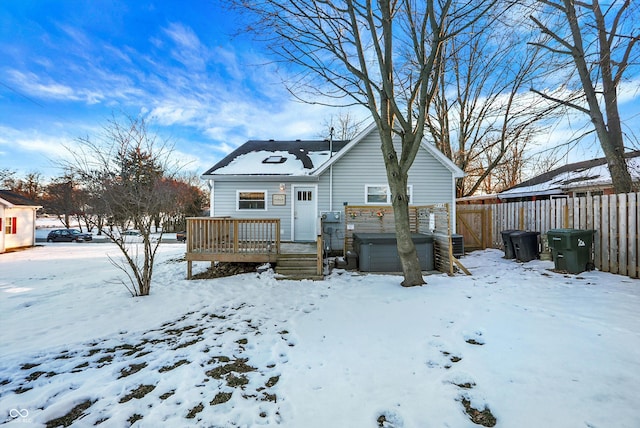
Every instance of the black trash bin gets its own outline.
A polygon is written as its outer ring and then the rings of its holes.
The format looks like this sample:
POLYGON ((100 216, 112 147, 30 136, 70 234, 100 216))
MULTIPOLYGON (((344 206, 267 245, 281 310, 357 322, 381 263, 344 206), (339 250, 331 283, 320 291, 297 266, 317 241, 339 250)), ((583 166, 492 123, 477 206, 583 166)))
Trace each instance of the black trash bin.
POLYGON ((510 238, 513 244, 516 259, 521 262, 526 262, 537 259, 539 256, 539 251, 538 238, 539 232, 523 231, 518 231, 510 234, 510 238))
POLYGON ((594 268, 592 256, 592 247, 595 230, 569 229, 552 229, 547 232, 549 245, 552 251, 555 270, 576 274, 589 270, 594 268))
POLYGON ((517 232, 521 232, 521 230, 511 229, 501 231, 501 233, 505 254, 504 259, 512 259, 516 258, 515 249, 514 251, 513 243, 511 239, 511 234, 517 232))

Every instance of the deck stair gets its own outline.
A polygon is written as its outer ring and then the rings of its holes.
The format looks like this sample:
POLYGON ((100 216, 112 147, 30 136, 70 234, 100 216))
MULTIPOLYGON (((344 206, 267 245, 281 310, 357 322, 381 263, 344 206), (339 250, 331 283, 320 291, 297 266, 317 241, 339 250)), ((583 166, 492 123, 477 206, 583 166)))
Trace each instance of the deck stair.
POLYGON ((287 279, 298 280, 303 279, 318 280, 322 280, 323 276, 317 272, 317 264, 318 262, 316 254, 290 253, 292 254, 280 254, 277 261, 275 271, 278 276, 278 279, 287 279))

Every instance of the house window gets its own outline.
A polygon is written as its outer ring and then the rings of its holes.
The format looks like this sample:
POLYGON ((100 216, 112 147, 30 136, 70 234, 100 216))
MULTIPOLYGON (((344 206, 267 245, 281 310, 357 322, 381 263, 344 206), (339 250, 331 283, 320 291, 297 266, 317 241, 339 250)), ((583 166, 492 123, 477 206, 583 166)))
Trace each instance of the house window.
POLYGON ((17 232, 17 217, 7 217, 5 220, 5 234, 7 235, 12 234, 16 234, 17 232))
POLYGON ((300 201, 312 201, 312 191, 297 191, 297 200, 300 201))
POLYGON ((237 191, 237 210, 266 210, 267 191, 237 191))
MULTIPOLYGON (((370 204, 391 204, 391 194, 388 185, 365 185, 365 203, 370 204)), ((409 199, 410 205, 413 201, 412 192, 414 186, 410 185, 407 188, 407 195, 409 199)))
POLYGON ((366 185, 365 190, 365 200, 367 204, 386 204, 390 202, 390 195, 389 191, 388 186, 384 185, 366 185))

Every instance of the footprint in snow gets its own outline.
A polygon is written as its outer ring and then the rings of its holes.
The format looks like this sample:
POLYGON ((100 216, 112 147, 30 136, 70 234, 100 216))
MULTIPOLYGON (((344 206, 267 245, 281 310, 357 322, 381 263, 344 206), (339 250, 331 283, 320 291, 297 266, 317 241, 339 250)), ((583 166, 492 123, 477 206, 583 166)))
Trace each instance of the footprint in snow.
POLYGON ((481 331, 476 331, 476 332, 464 334, 464 339, 466 343, 473 345, 481 346, 485 344, 486 343, 483 337, 483 332, 481 331))
POLYGON ((378 428, 400 428, 404 427, 404 423, 402 418, 397 412, 391 411, 385 411, 380 414, 376 420, 378 428))
POLYGON ((443 342, 435 340, 429 342, 429 347, 427 365, 430 368, 442 368, 449 369, 456 363, 460 362, 463 359, 460 353, 451 351, 449 346, 443 342))

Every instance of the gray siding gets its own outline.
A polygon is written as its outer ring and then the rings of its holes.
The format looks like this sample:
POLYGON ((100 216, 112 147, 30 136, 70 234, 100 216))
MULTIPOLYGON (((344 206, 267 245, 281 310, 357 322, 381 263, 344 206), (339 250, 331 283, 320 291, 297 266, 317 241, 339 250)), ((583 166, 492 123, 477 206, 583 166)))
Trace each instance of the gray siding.
MULTIPOLYGON (((342 219, 339 228, 344 230, 344 203, 351 205, 366 205, 365 196, 365 185, 387 185, 387 178, 378 133, 374 130, 352 149, 341 158, 333 167, 333 200, 330 208, 330 173, 329 169, 320 177, 319 186, 318 209, 319 213, 330 210, 342 212, 342 219)), ((429 205, 439 203, 454 203, 455 197, 453 193, 453 173, 448 169, 428 151, 420 149, 409 173, 409 185, 413 185, 413 194, 412 205, 429 205)), ((342 248, 341 236, 342 232, 332 240, 332 249, 337 250, 342 248)), ((395 149, 400 150, 399 140, 395 149)))
MULTIPOLYGON (((378 136, 376 132, 372 132, 333 166, 333 210, 341 210, 345 201, 350 205, 365 205, 365 185, 388 184, 378 136)), ((452 173, 430 153, 420 149, 409 173, 409 185, 413 185, 413 205, 427 205, 437 203, 453 202, 455 197, 452 193, 453 179, 452 173)), ((327 169, 320 178, 319 189, 319 211, 329 210, 329 189, 330 173, 327 169)))
MULTIPOLYGON (((343 244, 341 240, 344 228, 344 203, 351 205, 365 205, 365 185, 387 185, 387 180, 377 132, 374 130, 342 157, 333 167, 333 196, 331 205, 330 190, 330 168, 319 177, 319 183, 298 183, 286 182, 286 206, 272 206, 272 194, 280 192, 278 182, 228 182, 222 181, 213 183, 212 200, 212 216, 230 216, 238 218, 281 218, 281 239, 285 241, 291 240, 292 214, 292 185, 309 186, 317 186, 317 204, 318 216, 324 211, 341 211, 343 220, 338 224, 331 225, 333 231, 338 229, 331 238, 332 249, 341 249, 343 244), (256 191, 267 191, 267 210, 236 210, 237 190, 256 191)), ((455 199, 453 192, 453 174, 429 152, 421 149, 418 153, 409 174, 409 184, 413 186, 413 205, 428 205, 438 203, 454 203, 455 199)))
POLYGON ((281 221, 281 240, 288 241, 292 239, 291 235, 292 201, 292 185, 309 186, 315 186, 315 183, 292 183, 286 182, 286 202, 284 206, 274 206, 272 195, 277 193, 281 193, 278 182, 214 182, 212 192, 212 216, 230 216, 236 218, 279 218, 281 221), (267 191, 266 210, 237 210, 237 191, 267 191))

